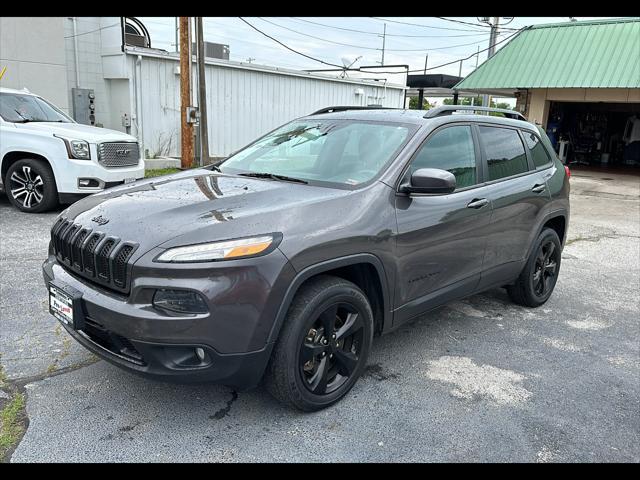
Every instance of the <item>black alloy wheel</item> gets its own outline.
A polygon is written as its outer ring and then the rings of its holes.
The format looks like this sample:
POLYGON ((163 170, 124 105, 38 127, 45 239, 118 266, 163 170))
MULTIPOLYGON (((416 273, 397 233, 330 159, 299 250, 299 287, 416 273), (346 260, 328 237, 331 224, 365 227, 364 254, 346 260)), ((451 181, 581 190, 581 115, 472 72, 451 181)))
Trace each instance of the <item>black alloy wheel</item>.
POLYGON ((364 371, 373 339, 374 315, 367 295, 355 284, 342 278, 326 275, 319 275, 304 283, 295 295, 281 328, 265 374, 264 382, 267 389, 276 399, 304 411, 315 411, 329 406, 343 398, 350 390, 364 371))
POLYGON ((554 286, 556 281, 558 265, 558 252, 553 241, 548 239, 538 250, 535 262, 535 267, 532 273, 533 290, 538 297, 544 298, 554 286))
POLYGON ((507 286, 507 291, 512 301, 520 305, 531 307, 537 307, 545 303, 552 294, 558 279, 561 262, 562 246, 557 233, 553 229, 545 228, 539 235, 524 267, 518 278, 513 284, 507 286))
POLYGON ((351 303, 339 302, 332 305, 314 319, 302 343, 299 354, 299 363, 300 373, 306 387, 311 392, 317 395, 327 394, 335 391, 346 382, 358 366, 364 333, 363 314, 351 303))

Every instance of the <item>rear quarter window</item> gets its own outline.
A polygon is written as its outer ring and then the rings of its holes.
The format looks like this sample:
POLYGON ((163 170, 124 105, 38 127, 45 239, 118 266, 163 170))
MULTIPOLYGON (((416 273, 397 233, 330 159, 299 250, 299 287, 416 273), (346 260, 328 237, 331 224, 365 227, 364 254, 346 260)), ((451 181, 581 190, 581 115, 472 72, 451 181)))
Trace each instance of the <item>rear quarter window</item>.
POLYGON ((525 139, 525 142, 529 150, 536 168, 542 168, 550 165, 552 160, 542 142, 538 136, 531 132, 524 130, 522 132, 525 139))

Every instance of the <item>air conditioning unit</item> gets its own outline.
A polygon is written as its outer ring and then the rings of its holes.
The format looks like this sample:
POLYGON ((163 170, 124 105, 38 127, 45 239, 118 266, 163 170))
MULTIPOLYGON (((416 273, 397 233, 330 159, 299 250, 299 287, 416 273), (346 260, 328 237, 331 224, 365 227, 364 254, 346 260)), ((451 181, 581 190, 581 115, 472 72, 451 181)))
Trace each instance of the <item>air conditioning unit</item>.
MULTIPOLYGON (((229 60, 229 56, 230 50, 229 45, 221 44, 210 42, 204 42, 205 58, 209 58, 229 60)), ((194 53, 197 52, 197 47, 194 42, 192 45, 192 50, 194 53)))

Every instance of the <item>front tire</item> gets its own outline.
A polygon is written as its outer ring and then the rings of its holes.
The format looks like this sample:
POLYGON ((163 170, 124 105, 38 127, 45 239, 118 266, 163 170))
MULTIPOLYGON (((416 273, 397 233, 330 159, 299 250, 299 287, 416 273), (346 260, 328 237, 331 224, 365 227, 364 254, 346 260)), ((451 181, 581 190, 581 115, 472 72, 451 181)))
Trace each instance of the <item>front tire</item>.
POLYGON ((551 295, 555 287, 560 269, 562 247, 558 235, 553 229, 545 228, 540 234, 522 272, 514 284, 507 286, 507 292, 514 303, 530 307, 538 307, 545 303, 551 295))
POLYGON ((265 374, 265 387, 276 399, 304 411, 315 411, 329 406, 344 397, 353 386, 365 368, 373 337, 373 313, 366 295, 354 284, 341 278, 323 275, 311 280, 300 288, 291 305, 265 374))
POLYGON ((22 159, 13 163, 8 170, 4 182, 7 196, 10 202, 21 211, 31 213, 39 213, 53 209, 58 203, 58 194, 54 176, 49 165, 42 160, 32 159, 22 159))

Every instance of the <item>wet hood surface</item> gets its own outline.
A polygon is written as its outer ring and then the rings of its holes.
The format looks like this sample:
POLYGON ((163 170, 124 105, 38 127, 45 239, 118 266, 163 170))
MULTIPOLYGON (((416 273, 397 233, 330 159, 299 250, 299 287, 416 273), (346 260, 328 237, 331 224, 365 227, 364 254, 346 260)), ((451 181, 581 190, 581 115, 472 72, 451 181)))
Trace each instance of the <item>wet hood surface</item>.
POLYGON ((290 221, 298 222, 296 215, 304 206, 346 195, 350 191, 277 181, 258 179, 225 174, 199 169, 158 178, 143 180, 90 196, 70 206, 61 215, 78 223, 109 235, 140 244, 142 252, 158 246, 166 247, 199 243, 282 231, 290 221))

